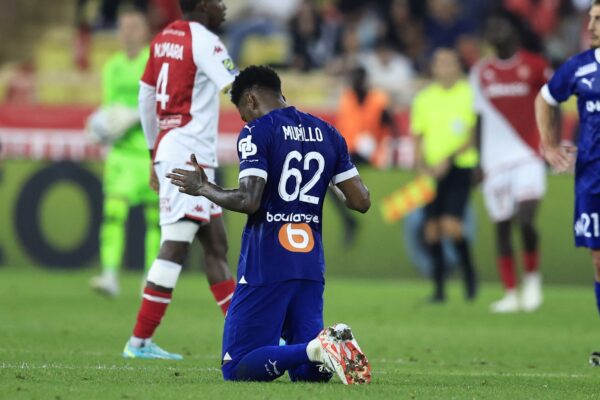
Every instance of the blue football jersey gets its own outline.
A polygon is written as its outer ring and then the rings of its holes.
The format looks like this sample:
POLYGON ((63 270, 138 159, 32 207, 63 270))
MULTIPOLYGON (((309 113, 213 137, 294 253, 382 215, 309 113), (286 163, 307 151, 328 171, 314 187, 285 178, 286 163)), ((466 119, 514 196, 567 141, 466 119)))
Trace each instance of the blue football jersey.
POLYGON ((572 95, 576 95, 580 122, 577 157, 575 173, 576 177, 576 193, 591 193, 596 194, 600 193, 600 54, 600 49, 593 49, 581 53, 567 60, 555 73, 549 82, 542 89, 542 95, 549 104, 554 105, 565 101, 572 95))
POLYGON ((243 232, 240 258, 238 266, 238 281, 243 284, 260 285, 295 279, 324 281, 325 262, 322 241, 322 214, 323 204, 330 182, 336 184, 359 175, 350 158, 345 140, 332 126, 320 119, 291 107, 281 109, 277 109, 245 126, 238 137, 238 152, 240 163, 239 177, 256 176, 264 178, 266 183, 259 211, 249 216, 243 232))

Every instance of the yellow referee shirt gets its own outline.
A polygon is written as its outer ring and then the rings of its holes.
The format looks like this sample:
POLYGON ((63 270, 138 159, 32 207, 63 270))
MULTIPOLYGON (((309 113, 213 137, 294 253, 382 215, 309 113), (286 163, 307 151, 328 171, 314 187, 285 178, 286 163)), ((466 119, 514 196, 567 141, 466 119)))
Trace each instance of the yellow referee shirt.
MULTIPOLYGON (((454 153, 469 141, 476 122, 476 115, 473 109, 473 93, 467 81, 461 79, 453 87, 446 89, 437 83, 433 83, 418 94, 413 103, 411 113, 411 129, 414 134, 423 138, 423 153, 426 164, 430 166, 435 166, 454 153)), ((456 156, 453 164, 461 168, 471 168, 476 166, 478 162, 478 151, 473 147, 456 156)))

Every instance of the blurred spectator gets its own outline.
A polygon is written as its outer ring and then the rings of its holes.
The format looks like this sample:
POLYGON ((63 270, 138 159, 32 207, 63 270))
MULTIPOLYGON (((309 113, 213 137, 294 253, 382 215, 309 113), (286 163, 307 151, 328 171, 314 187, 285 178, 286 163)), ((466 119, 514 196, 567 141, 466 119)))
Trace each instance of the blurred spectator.
POLYGON ((375 47, 374 51, 367 53, 362 57, 361 62, 366 69, 370 84, 377 89, 384 90, 391 96, 397 105, 408 105, 413 96, 415 73, 409 59, 394 50, 390 42, 386 39, 380 39, 375 47))
POLYGON ((353 162, 357 164, 368 163, 378 166, 384 166, 388 160, 386 156, 387 146, 387 140, 392 136, 397 136, 397 131, 393 115, 390 109, 390 98, 384 91, 370 87, 367 72, 362 65, 352 68, 349 74, 350 86, 343 91, 339 103, 335 125, 346 140, 353 162))
POLYGON ((456 0, 428 0, 428 13, 425 25, 425 30, 428 41, 428 49, 430 53, 440 47, 453 48, 460 47, 460 41, 469 36, 474 36, 475 30, 475 26, 474 22, 462 17, 460 3, 456 0))
POLYGON ((411 60, 418 70, 426 70, 425 52, 425 41, 422 18, 417 15, 409 0, 391 0, 388 8, 384 10, 384 16, 386 25, 385 30, 385 35, 388 41, 394 46, 396 50, 404 54, 411 60))
POLYGON ((303 0, 296 14, 292 19, 290 25, 290 32, 292 39, 292 53, 291 66, 296 69, 307 71, 317 68, 323 67, 333 54, 338 28, 331 23, 325 20, 320 14, 318 9, 313 0, 303 0))
MULTIPOLYGON (((123 3, 127 3, 128 5, 132 5, 136 8, 145 12, 148 8, 148 4, 149 0, 129 0, 125 2, 122 0, 102 0, 100 6, 98 18, 93 24, 93 28, 98 29, 113 29, 116 27, 117 13, 119 6, 123 3)), ((77 0, 77 18, 80 23, 84 20, 83 14, 85 7, 89 0, 77 0)))
POLYGON ((561 5, 561 0, 546 0, 542 1, 536 0, 504 0, 504 5, 506 9, 518 15, 522 18, 527 21, 532 30, 541 36, 546 36, 554 31, 559 21, 559 17, 558 12, 561 5))
POLYGON ((226 29, 229 40, 228 48, 231 56, 237 64, 239 61, 244 43, 247 38, 252 35, 269 36, 286 33, 285 27, 298 8, 301 0, 247 0, 245 6, 241 11, 238 11, 238 18, 227 24, 226 29))
POLYGON ((327 63, 326 68, 328 73, 335 76, 346 76, 352 68, 354 68, 359 62, 361 53, 361 49, 358 32, 354 29, 346 27, 341 33, 340 40, 341 51, 339 51, 337 56, 327 63))
POLYGON ((559 13, 561 17, 556 27, 550 35, 546 37, 545 42, 546 54, 552 62, 559 63, 585 48, 589 48, 589 46, 582 46, 587 36, 587 30, 583 30, 586 34, 582 34, 582 28, 585 24, 584 22, 589 6, 589 0, 586 0, 585 10, 579 10, 577 5, 568 0, 563 0, 559 13))
POLYGON ((33 104, 36 100, 36 83, 35 65, 33 60, 28 60, 21 63, 11 72, 7 89, 5 100, 6 103, 21 104, 33 104))
POLYGON ((431 298, 432 302, 445 302, 445 281, 447 273, 442 244, 442 237, 447 237, 453 241, 463 271, 466 298, 473 300, 476 294, 476 278, 469 245, 463 233, 463 221, 470 194, 472 170, 477 166, 478 158, 473 142, 476 117, 473 107, 473 93, 467 81, 462 76, 460 59, 455 50, 439 48, 433 55, 432 68, 434 82, 418 94, 414 101, 411 116, 411 129, 416 138, 415 155, 417 170, 434 178, 437 182, 437 194, 435 199, 425 207, 425 222, 424 237, 433 266, 433 274, 434 292, 431 298))

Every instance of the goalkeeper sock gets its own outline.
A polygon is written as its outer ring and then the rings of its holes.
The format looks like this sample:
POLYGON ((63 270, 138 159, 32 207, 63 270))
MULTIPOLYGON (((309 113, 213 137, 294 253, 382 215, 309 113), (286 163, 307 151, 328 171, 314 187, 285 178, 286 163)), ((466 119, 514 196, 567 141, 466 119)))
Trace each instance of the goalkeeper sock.
POLYGON ((125 226, 128 215, 129 207, 128 203, 121 199, 111 197, 107 197, 104 201, 102 225, 100 231, 100 254, 103 271, 112 271, 116 274, 120 268, 122 257, 124 252, 125 232, 125 226))
POLYGON ((306 364, 310 363, 307 353, 307 343, 302 344, 281 346, 266 346, 252 351, 246 355, 235 365, 228 367, 228 364, 224 364, 223 369, 224 376, 226 380, 252 381, 271 381, 281 376, 288 370, 306 364))
POLYGON ((210 289, 218 305, 221 309, 224 315, 226 315, 228 309, 235 289, 235 282, 233 279, 229 279, 210 286, 210 289))

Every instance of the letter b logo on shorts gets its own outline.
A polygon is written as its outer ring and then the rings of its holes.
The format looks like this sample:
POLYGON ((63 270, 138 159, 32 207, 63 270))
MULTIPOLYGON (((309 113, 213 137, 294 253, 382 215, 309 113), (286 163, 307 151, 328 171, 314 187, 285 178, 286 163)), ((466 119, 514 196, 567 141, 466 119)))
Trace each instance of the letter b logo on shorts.
POLYGON ((312 231, 309 225, 305 223, 295 224, 289 223, 282 226, 280 229, 278 237, 281 245, 288 251, 292 252, 309 253, 314 247, 314 239, 312 231))

